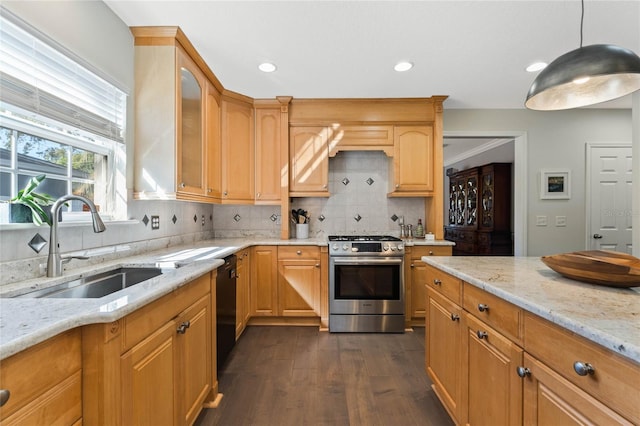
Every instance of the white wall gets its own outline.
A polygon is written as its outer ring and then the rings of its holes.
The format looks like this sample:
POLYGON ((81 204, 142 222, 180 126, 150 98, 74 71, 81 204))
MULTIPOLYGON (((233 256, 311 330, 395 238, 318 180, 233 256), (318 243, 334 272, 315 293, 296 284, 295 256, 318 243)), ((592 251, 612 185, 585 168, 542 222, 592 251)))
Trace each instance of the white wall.
POLYGON ((632 139, 632 114, 630 109, 582 109, 565 111, 543 112, 524 110, 447 110, 445 102, 444 119, 444 132, 462 131, 501 132, 527 133, 527 183, 528 187, 527 202, 527 254, 533 256, 584 249, 585 219, 585 169, 586 155, 585 144, 589 142, 608 143, 624 142, 629 143, 632 139), (572 173, 571 200, 539 200, 539 170, 550 168, 569 168, 572 173), (547 215, 551 226, 555 221, 555 215, 567 216, 567 227, 560 228, 553 226, 535 227, 535 215, 547 215))

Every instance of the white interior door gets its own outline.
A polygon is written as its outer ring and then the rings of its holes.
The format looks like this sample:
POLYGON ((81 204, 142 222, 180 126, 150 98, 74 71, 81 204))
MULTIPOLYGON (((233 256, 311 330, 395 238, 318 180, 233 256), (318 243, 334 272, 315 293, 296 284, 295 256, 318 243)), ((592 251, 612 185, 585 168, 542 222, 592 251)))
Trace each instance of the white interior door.
POLYGON ((603 145, 587 144, 587 230, 586 247, 592 249, 612 250, 632 254, 632 149, 630 144, 603 145))

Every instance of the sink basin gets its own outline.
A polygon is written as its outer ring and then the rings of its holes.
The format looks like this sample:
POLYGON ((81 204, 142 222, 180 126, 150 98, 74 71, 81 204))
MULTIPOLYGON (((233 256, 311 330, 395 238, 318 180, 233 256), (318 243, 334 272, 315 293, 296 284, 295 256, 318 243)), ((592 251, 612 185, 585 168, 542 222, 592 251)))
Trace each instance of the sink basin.
POLYGON ((162 274, 162 269, 155 267, 121 267, 113 270, 83 277, 51 287, 38 290, 21 295, 16 297, 27 298, 100 298, 115 292, 140 283, 162 274))

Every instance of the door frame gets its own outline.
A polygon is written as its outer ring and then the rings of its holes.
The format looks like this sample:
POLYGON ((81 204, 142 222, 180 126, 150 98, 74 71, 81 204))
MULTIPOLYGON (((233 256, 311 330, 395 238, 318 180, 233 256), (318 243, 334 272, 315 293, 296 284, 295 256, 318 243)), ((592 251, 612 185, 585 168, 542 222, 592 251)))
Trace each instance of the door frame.
MULTIPOLYGON (((514 140, 514 192, 513 196, 514 210, 514 221, 513 225, 514 233, 514 256, 527 256, 527 198, 528 190, 527 167, 527 131, 448 131, 444 130, 443 136, 454 138, 459 137, 470 138, 474 137, 483 138, 508 138, 514 140)), ((442 172, 444 176, 445 171, 443 167, 442 172)))
MULTIPOLYGON (((591 211, 591 182, 592 172, 591 168, 592 152, 592 148, 631 148, 633 156, 632 142, 615 142, 611 143, 595 142, 586 142, 585 145, 586 154, 585 171, 585 243, 585 250, 591 250, 591 226, 592 222, 591 211)), ((633 244, 633 230, 632 233, 632 248, 633 244)))

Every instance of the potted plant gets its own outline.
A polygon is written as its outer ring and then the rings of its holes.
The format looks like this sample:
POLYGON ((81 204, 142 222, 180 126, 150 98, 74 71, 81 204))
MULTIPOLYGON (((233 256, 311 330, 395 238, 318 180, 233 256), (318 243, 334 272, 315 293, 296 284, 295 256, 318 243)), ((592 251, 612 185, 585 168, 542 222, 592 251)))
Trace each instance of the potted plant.
POLYGON ((31 222, 38 226, 44 223, 52 224, 50 215, 44 207, 52 205, 55 201, 53 197, 47 194, 34 192, 35 190, 46 177, 46 175, 35 176, 31 178, 23 189, 19 191, 17 195, 9 200, 10 206, 10 217, 12 222, 31 222))

